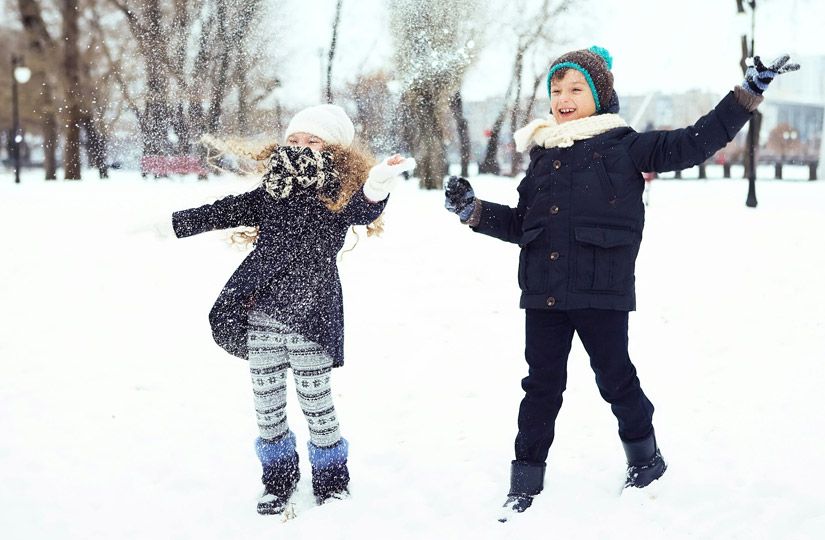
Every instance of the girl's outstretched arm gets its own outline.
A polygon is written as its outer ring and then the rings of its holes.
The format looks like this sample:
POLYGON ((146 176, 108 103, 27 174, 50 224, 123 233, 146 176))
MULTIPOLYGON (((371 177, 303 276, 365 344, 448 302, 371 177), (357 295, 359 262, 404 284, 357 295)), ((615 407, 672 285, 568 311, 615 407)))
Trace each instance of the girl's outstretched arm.
POLYGON ((373 166, 363 187, 354 194, 342 212, 342 217, 349 225, 366 225, 374 221, 384 210, 390 193, 398 183, 400 176, 403 172, 413 170, 416 165, 414 158, 405 158, 396 154, 373 166))
POLYGON ((363 191, 369 201, 377 202, 385 200, 398 183, 402 173, 411 171, 415 169, 416 165, 415 159, 410 157, 405 158, 398 154, 394 154, 372 167, 370 171, 363 187, 363 191))
POLYGON ((255 190, 238 195, 230 195, 213 203, 190 209, 174 212, 172 216, 172 222, 175 234, 180 238, 214 230, 243 226, 255 226, 259 224, 262 210, 268 194, 260 187, 255 190))
POLYGON ((355 194, 353 194, 347 205, 341 212, 340 217, 349 225, 368 225, 377 219, 386 207, 387 201, 386 197, 382 200, 377 202, 371 201, 365 194, 363 189, 359 189, 355 194))

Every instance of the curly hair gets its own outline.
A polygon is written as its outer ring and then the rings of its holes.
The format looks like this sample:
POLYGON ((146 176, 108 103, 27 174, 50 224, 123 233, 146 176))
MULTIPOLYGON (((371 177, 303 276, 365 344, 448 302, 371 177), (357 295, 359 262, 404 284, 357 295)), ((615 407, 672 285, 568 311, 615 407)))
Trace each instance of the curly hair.
MULTIPOLYGON (((375 165, 376 159, 367 149, 357 142, 348 148, 337 145, 327 145, 323 150, 331 153, 333 164, 341 182, 340 190, 334 199, 319 194, 319 199, 331 212, 338 213, 345 208, 354 194, 363 187, 371 167, 375 165)), ((273 142, 262 145, 234 139, 222 140, 206 135, 201 140, 207 147, 217 151, 216 155, 207 157, 210 164, 214 167, 213 160, 225 154, 231 154, 241 158, 245 158, 253 162, 251 166, 243 165, 239 167, 244 174, 262 174, 266 169, 266 161, 280 145, 273 142)), ((259 232, 258 227, 235 231, 231 237, 231 243, 249 247, 256 242, 259 232)), ((366 227, 368 237, 381 234, 384 228, 383 213, 366 227)), ((359 237, 353 226, 357 244, 359 237)), ((345 251, 351 251, 354 247, 345 251)))

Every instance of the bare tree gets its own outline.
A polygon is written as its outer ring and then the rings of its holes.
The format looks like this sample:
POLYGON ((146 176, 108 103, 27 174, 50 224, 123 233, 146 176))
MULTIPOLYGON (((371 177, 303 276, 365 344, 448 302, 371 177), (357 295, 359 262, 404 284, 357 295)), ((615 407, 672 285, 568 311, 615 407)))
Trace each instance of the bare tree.
POLYGON ((466 45, 475 31, 474 23, 481 4, 475 0, 461 0, 449 3, 436 0, 394 0, 391 4, 391 25, 396 41, 396 63, 402 79, 401 104, 407 142, 416 159, 422 189, 441 189, 447 168, 445 137, 450 98, 459 90, 465 71, 473 59, 474 49, 466 45))
MULTIPOLYGON (((94 17, 94 4, 90 4, 90 9, 85 12, 85 18, 80 22, 89 42, 78 45, 81 53, 80 63, 83 105, 81 120, 81 126, 86 135, 86 147, 88 159, 91 165, 98 169, 100 178, 108 178, 108 128, 107 115, 111 106, 113 91, 110 74, 98 68, 106 63, 103 51, 105 38, 95 31, 95 27, 91 22, 94 17)), ((119 118, 117 114, 112 119, 119 118)))
POLYGON ((515 2, 508 2, 507 10, 517 18, 510 27, 516 42, 512 71, 502 107, 492 127, 484 159, 479 166, 479 173, 500 174, 498 155, 501 131, 509 110, 511 131, 515 130, 523 116, 520 112, 522 96, 522 80, 524 73, 524 64, 528 53, 539 46, 546 48, 555 40, 551 29, 561 15, 569 9, 573 0, 543 0, 537 9, 532 9, 525 0, 515 2))
POLYGON ((58 48, 48 29, 38 0, 18 0, 18 6, 22 23, 28 43, 29 59, 36 80, 40 81, 41 85, 40 100, 38 104, 38 109, 42 122, 45 180, 55 180, 57 176, 56 172, 57 166, 56 151, 59 139, 57 108, 55 94, 59 81, 54 76, 56 67, 54 63, 55 55, 58 48))
MULTIPOLYGON (((526 105, 521 111, 519 106, 513 106, 513 113, 511 123, 511 131, 514 132, 520 127, 526 124, 531 115, 536 101, 539 88, 545 79, 549 68, 546 63, 542 63, 542 69, 535 75, 532 86, 532 90, 526 105)), ((520 152, 519 153, 513 145, 511 157, 511 168, 509 176, 516 176, 521 174, 524 157, 524 153, 520 152)))
MULTIPOLYGON (((227 0, 176 0, 170 8, 158 0, 107 0, 125 17, 145 67, 145 79, 141 92, 135 92, 126 78, 117 76, 118 84, 131 109, 138 119, 144 142, 144 154, 188 153, 203 133, 214 133, 224 128, 226 99, 235 88, 238 92, 237 118, 231 123, 243 126, 247 121, 251 106, 263 98, 259 95, 251 95, 247 73, 252 63, 246 51, 250 37, 260 25, 259 9, 262 4, 261 0, 234 2, 227 0)), ((263 85, 270 93, 277 85, 275 79, 270 76, 270 83, 263 85)), ((109 53, 111 62, 119 61, 109 53)))
POLYGON ((460 89, 450 98, 450 108, 456 122, 456 129, 459 141, 460 162, 461 168, 461 176, 465 177, 469 176, 469 165, 471 157, 471 142, 468 128, 468 124, 463 112, 463 102, 460 89))
POLYGON ((332 36, 328 56, 326 80, 326 88, 325 97, 327 103, 332 103, 333 99, 331 84, 333 62, 335 54, 337 42, 337 37, 343 0, 337 0, 336 5, 335 13, 332 26, 332 36))
POLYGON ((379 154, 396 151, 397 143, 393 118, 394 110, 393 96, 390 91, 391 80, 389 73, 383 70, 373 72, 358 76, 354 83, 348 85, 348 93, 352 98, 356 108, 356 113, 353 119, 360 133, 361 137, 371 149, 379 154))
POLYGON ((64 178, 68 180, 81 180, 80 135, 82 116, 80 94, 81 90, 80 77, 80 54, 78 48, 79 29, 78 24, 79 8, 77 0, 63 0, 62 5, 63 33, 63 60, 62 64, 64 81, 64 95, 66 127, 66 137, 63 156, 64 168, 64 178))

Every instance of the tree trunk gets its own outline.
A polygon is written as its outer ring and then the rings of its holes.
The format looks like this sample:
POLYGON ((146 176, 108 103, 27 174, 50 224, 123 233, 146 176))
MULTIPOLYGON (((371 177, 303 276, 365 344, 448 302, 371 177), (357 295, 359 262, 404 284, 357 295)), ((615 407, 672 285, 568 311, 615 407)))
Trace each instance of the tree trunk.
POLYGON ((330 47, 328 57, 326 83, 326 88, 325 97, 327 103, 333 103, 333 97, 331 85, 333 62, 336 48, 338 28, 343 0, 337 0, 335 14, 332 29, 332 34, 330 47))
POLYGON ((54 107, 54 100, 51 94, 51 88, 48 84, 44 83, 43 92, 43 98, 41 103, 44 107, 42 117, 43 121, 42 127, 44 143, 43 142, 45 178, 47 180, 57 180, 57 160, 56 153, 59 142, 59 132, 56 112, 45 107, 54 107))
MULTIPOLYGON (((521 117, 521 99, 522 83, 523 63, 524 55, 517 55, 514 69, 516 85, 515 95, 511 112, 510 123, 510 134, 514 133, 518 127, 521 117)), ((514 176, 518 174, 517 170, 519 166, 517 163, 518 152, 515 148, 515 144, 512 144, 510 150, 510 176, 514 176)))
POLYGON ((422 87, 418 87, 409 91, 407 99, 410 104, 408 108, 412 130, 411 134, 413 150, 422 189, 443 189, 443 179, 447 171, 446 152, 443 136, 441 117, 439 113, 438 84, 433 81, 422 87))
POLYGON ((107 138, 104 132, 99 129, 94 119, 90 114, 83 116, 81 124, 87 136, 87 155, 92 166, 98 169, 100 179, 108 178, 107 151, 107 138))
POLYGON ((108 140, 104 118, 108 103, 108 87, 104 85, 99 85, 92 79, 91 66, 96 60, 82 56, 81 61, 83 92, 83 113, 81 126, 86 134, 86 154, 91 165, 98 169, 99 177, 103 179, 108 178, 107 150, 108 140), (107 96, 101 99, 101 95, 107 96))
POLYGON ((238 103, 237 130, 240 135, 247 135, 250 131, 248 126, 250 109, 253 105, 250 98, 251 93, 248 78, 248 73, 251 68, 255 54, 248 45, 249 30, 257 13, 261 0, 246 0, 245 5, 238 20, 235 24, 235 29, 232 34, 231 43, 235 50, 234 74, 232 78, 238 93, 238 103))
POLYGON ((57 116, 57 105, 54 98, 54 82, 51 77, 54 72, 54 67, 52 63, 56 46, 48 31, 37 0, 17 0, 21 16, 21 21, 27 37, 29 51, 33 53, 35 62, 33 71, 42 82, 38 109, 42 120, 45 180, 57 180, 56 170, 57 166, 56 149, 59 142, 59 136, 57 116))
POLYGON ((78 44, 79 31, 78 26, 78 0, 64 0, 62 13, 63 19, 63 65, 64 89, 66 108, 66 137, 64 149, 64 180, 81 180, 80 140, 80 126, 82 122, 82 117, 80 101, 80 68, 78 44))
POLYGON ((216 133, 220 126, 220 121, 222 113, 222 105, 226 94, 228 77, 229 61, 229 55, 231 44, 227 43, 226 18, 226 0, 218 0, 218 40, 222 44, 217 78, 213 82, 208 125, 208 133, 216 133))
POLYGON ((249 63, 244 60, 240 70, 237 71, 238 77, 236 82, 238 95, 238 115, 237 119, 238 125, 238 133, 245 136, 249 131, 248 123, 249 111, 249 86, 246 78, 247 64, 249 63))
MULTIPOLYGON (((538 88, 541 83, 544 79, 544 74, 538 74, 534 81, 532 93, 520 119, 520 124, 524 125, 528 122, 535 104, 538 88)), ((514 145, 512 159, 510 176, 517 176, 521 174, 522 170, 522 165, 524 158, 524 153, 516 150, 514 145)), ((519 125, 515 128, 518 129, 519 125)))
POLYGON ((471 142, 468 128, 468 124, 463 112, 463 103, 461 93, 459 90, 452 97, 450 101, 450 107, 456 122, 456 128, 459 140, 460 146, 461 176, 466 178, 469 174, 469 165, 471 154, 471 142))
POLYGON ((143 140, 144 155, 164 155, 169 153, 168 134, 170 119, 168 100, 169 89, 166 68, 164 60, 166 54, 159 54, 158 49, 165 50, 167 39, 163 34, 161 9, 158 0, 145 0, 144 9, 147 19, 145 29, 137 36, 146 65, 147 84, 146 89, 146 99, 141 123, 143 140))
POLYGON ((500 134, 510 103, 510 98, 516 83, 514 75, 510 81, 504 97, 502 108, 493 125, 490 130, 490 134, 486 150, 484 159, 479 166, 479 174, 492 174, 496 175, 500 174, 500 166, 498 162, 498 151, 500 134))

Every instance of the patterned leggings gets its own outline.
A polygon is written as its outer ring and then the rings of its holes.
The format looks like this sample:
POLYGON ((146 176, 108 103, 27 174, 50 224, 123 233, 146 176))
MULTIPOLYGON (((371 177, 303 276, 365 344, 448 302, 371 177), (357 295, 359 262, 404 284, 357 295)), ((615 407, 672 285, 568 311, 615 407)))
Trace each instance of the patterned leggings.
POLYGON ((308 423, 311 442, 318 447, 328 447, 337 443, 341 437, 331 393, 330 382, 332 359, 321 346, 293 332, 270 316, 260 312, 250 313, 248 337, 249 362, 257 421, 262 439, 276 440, 289 431, 286 414, 286 369, 292 367, 299 403, 308 423))

